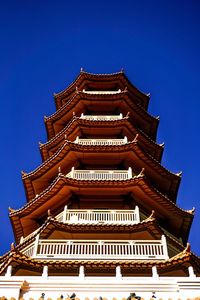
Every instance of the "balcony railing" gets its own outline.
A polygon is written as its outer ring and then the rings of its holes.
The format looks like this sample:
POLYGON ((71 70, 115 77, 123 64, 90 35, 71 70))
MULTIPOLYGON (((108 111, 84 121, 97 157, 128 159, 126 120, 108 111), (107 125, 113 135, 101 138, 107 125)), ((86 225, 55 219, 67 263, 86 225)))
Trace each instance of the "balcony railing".
POLYGON ((131 170, 130 166, 128 170, 76 170, 75 171, 74 166, 71 171, 65 176, 68 178, 70 178, 78 180, 124 180, 131 179, 132 177, 132 168, 131 170))
POLYGON ((109 121, 118 120, 123 118, 123 115, 121 113, 118 115, 85 115, 82 113, 80 117, 81 119, 85 119, 95 121, 109 121))
POLYGON ((97 259, 111 260, 109 259, 124 260, 130 259, 145 260, 163 260, 168 259, 168 254, 167 249, 166 240, 163 235, 161 240, 145 240, 147 241, 139 240, 124 241, 122 240, 113 241, 103 240, 104 241, 96 240, 40 240, 39 237, 35 240, 35 243, 30 245, 22 251, 25 255, 37 258, 46 259, 84 259, 88 260, 97 259))
MULTIPOLYGON (((134 210, 92 210, 80 209, 76 210, 72 209, 67 209, 67 206, 65 206, 63 211, 54 218, 60 222, 70 224, 127 224, 125 225, 131 224, 135 224, 140 222, 140 215, 138 206, 136 206, 134 210)), ((21 237, 20 242, 20 243, 24 242, 33 236, 38 232, 40 228, 38 228, 26 237, 21 237)))
POLYGON ((38 232, 40 228, 38 228, 30 234, 25 237, 21 236, 20 241, 20 243, 24 242, 33 236, 38 232))
POLYGON ((36 242, 34 243, 32 243, 23 250, 22 253, 29 257, 33 257, 36 253, 35 252, 36 242))
POLYGON ((75 141, 73 142, 75 143, 83 145, 98 145, 102 146, 113 145, 123 145, 127 143, 128 141, 126 136, 122 139, 82 139, 77 136, 75 141))
POLYGON ((66 206, 63 212, 56 216, 57 220, 64 223, 77 224, 100 224, 131 224, 135 224, 140 222, 139 209, 136 205, 135 210, 85 210, 79 209, 77 210, 69 209, 68 210, 66 206))
POLYGON ((112 90, 114 91, 108 91, 104 90, 103 92, 103 90, 95 91, 91 91, 83 89, 83 92, 89 94, 116 94, 121 93, 121 89, 120 89, 116 91, 112 90))

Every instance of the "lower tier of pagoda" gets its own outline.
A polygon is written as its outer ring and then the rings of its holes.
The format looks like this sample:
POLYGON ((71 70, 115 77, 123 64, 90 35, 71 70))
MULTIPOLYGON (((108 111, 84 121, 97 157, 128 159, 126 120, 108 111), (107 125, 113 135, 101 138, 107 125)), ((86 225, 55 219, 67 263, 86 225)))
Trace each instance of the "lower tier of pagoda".
POLYGON ((80 267, 85 268, 86 275, 104 276, 115 275, 116 267, 120 267, 122 275, 127 276, 151 276, 152 270, 153 269, 157 268, 157 271, 160 276, 188 276, 188 267, 192 266, 196 275, 200 277, 200 259, 193 254, 188 246, 183 251, 173 257, 162 260, 148 259, 126 259, 125 257, 122 259, 84 259, 86 258, 78 259, 64 258, 56 259, 51 257, 45 258, 30 257, 19 251, 13 247, 11 251, 4 255, 0 260, 0 275, 5 275, 9 267, 12 268, 12 274, 17 276, 28 275, 37 276, 42 274, 43 268, 49 268, 49 275, 54 276, 59 276, 59 274, 63 276, 76 275, 80 267))
POLYGON ((101 180, 95 182, 92 180, 79 180, 66 177, 65 175, 59 174, 55 180, 48 188, 19 210, 10 210, 10 216, 17 242, 19 242, 21 236, 25 237, 35 230, 46 220, 48 208, 56 215, 61 212, 64 206, 75 202, 71 208, 86 209, 90 209, 95 207, 102 208, 109 208, 113 210, 118 209, 130 209, 136 205, 140 206, 142 212, 148 216, 151 212, 149 206, 154 210, 163 227, 178 238, 182 238, 185 244, 193 216, 193 211, 189 212, 179 208, 165 196, 154 189, 143 174, 138 175, 128 180, 115 180, 111 181, 101 180), (78 203, 77 199, 82 199, 78 203))
POLYGON ((50 216, 48 218, 40 228, 36 230, 26 237, 21 239, 20 243, 16 247, 16 251, 24 254, 29 257, 40 259, 61 260, 65 259, 78 260, 124 260, 151 260, 156 261, 160 260, 164 261, 170 257, 174 256, 184 249, 183 244, 161 228, 156 221, 154 214, 140 222, 132 221, 106 221, 94 221, 89 219, 95 216, 101 216, 101 218, 107 218, 115 216, 115 219, 120 216, 121 218, 137 212, 137 207, 135 211, 102 212, 81 210, 65 210, 56 217, 50 216), (82 216, 85 219, 79 221, 73 218, 82 216), (71 219, 65 219, 71 214, 71 219))

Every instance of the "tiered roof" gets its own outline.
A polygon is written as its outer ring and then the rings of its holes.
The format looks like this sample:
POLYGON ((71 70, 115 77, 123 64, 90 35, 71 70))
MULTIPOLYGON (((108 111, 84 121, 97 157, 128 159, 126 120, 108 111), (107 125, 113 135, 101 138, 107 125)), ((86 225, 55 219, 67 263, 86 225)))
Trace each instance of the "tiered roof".
POLYGON ((95 121, 84 119, 78 118, 80 117, 73 116, 72 120, 53 138, 43 144, 40 144, 40 149, 43 161, 50 157, 54 153, 55 153, 64 141, 65 139, 69 139, 71 141, 75 141, 76 136, 85 135, 90 136, 94 135, 97 136, 103 131, 101 130, 106 130, 108 136, 117 135, 121 134, 127 137, 129 141, 131 137, 138 135, 138 140, 141 141, 141 144, 145 151, 151 154, 156 160, 160 161, 162 156, 163 148, 163 144, 157 144, 151 139, 142 131, 131 124, 129 115, 125 117, 120 120, 104 121, 99 120, 95 121))
POLYGON ((167 226, 170 226, 170 230, 173 230, 173 233, 181 237, 186 241, 188 236, 193 217, 193 213, 182 210, 165 196, 156 190, 149 182, 144 174, 138 175, 131 179, 123 181, 116 181, 112 182, 108 181, 98 181, 96 182, 87 180, 81 181, 69 178, 62 174, 59 174, 53 182, 40 194, 20 209, 16 210, 11 210, 10 215, 11 220, 17 240, 19 241, 20 237, 31 233, 32 226, 30 224, 36 225, 35 221, 40 215, 43 216, 46 214, 48 209, 54 209, 54 211, 58 210, 66 204, 71 202, 71 198, 74 193, 78 195, 100 195, 103 197, 106 195, 118 195, 119 193, 123 195, 132 194, 133 199, 136 198, 138 202, 136 202, 148 211, 150 207, 157 212, 161 219, 167 219, 168 221, 167 226))
POLYGON ((27 270, 34 274, 41 273, 43 266, 47 265, 52 273, 76 270, 80 265, 84 266, 91 272, 109 272, 117 266, 121 266, 124 273, 134 276, 141 274, 149 274, 151 267, 156 265, 160 273, 164 276, 184 276, 189 265, 194 267, 196 274, 200 275, 200 260, 186 246, 189 232, 193 217, 194 210, 188 211, 179 208, 176 204, 177 193, 181 178, 179 174, 174 174, 161 165, 163 146, 156 144, 156 135, 159 119, 152 116, 147 112, 149 97, 133 86, 123 72, 111 74, 92 74, 82 71, 76 80, 65 90, 55 95, 56 111, 52 116, 45 118, 48 140, 45 144, 39 145, 43 161, 41 165, 30 173, 23 172, 22 177, 28 202, 21 208, 16 210, 10 209, 10 217, 16 240, 17 246, 12 249, 0 259, 0 271, 2 275, 11 263, 15 274, 19 275, 27 270), (100 260, 91 259, 85 260, 40 259, 26 256, 23 252, 24 248, 35 240, 38 235, 42 239, 46 239, 58 237, 74 239, 81 236, 85 237, 95 235, 98 241, 103 234, 109 240, 117 240, 117 236, 123 236, 123 240, 133 239, 148 239, 153 240, 160 239, 163 233, 167 238, 170 259, 160 260, 132 260, 128 259, 100 260), (97 208, 107 205, 109 209, 131 209, 137 205, 144 219, 134 224, 123 223, 119 224, 101 222, 93 223, 89 222, 81 223, 60 222, 55 216, 61 212, 66 204, 73 208, 97 208), (98 179, 77 179, 72 176, 68 176, 73 167, 82 171, 107 170, 111 171, 132 169, 132 176, 122 180, 98 179), (97 145, 91 144, 84 145, 75 141, 77 137, 88 139, 121 139, 127 137, 126 142, 120 145, 97 145), (114 115, 124 114, 121 119, 102 120, 98 118, 94 120, 83 118, 82 114, 91 116, 100 115, 114 115), (157 215, 147 218, 153 209, 157 215), (51 208, 51 216, 46 213, 51 208))
POLYGON ((77 159, 83 163, 91 166, 98 165, 99 161, 102 166, 101 158, 105 159, 107 164, 113 165, 124 163, 125 167, 129 166, 132 167, 135 172, 140 172, 142 168, 145 168, 145 173, 155 186, 162 192, 170 197, 175 202, 180 179, 180 176, 172 173, 165 168, 156 160, 148 154, 144 152, 136 138, 135 140, 124 145, 111 145, 107 146, 93 145, 82 145, 67 141, 62 145, 56 153, 44 162, 35 170, 22 176, 27 196, 28 201, 41 191, 43 191, 56 176, 58 173, 58 169, 61 165, 63 170, 67 174, 74 165, 78 168, 77 159), (91 158, 91 153, 93 154, 92 159, 91 158))
POLYGON ((127 90, 116 94, 89 94, 85 92, 77 91, 76 92, 73 97, 50 117, 45 117, 45 123, 49 140, 50 139, 53 138, 58 132, 64 128, 66 124, 70 121, 74 114, 78 116, 90 109, 94 111, 100 111, 105 113, 105 108, 108 114, 119 111, 125 116, 129 111, 132 123, 143 131, 153 139, 155 139, 159 119, 153 117, 142 108, 139 104, 135 104, 127 90))

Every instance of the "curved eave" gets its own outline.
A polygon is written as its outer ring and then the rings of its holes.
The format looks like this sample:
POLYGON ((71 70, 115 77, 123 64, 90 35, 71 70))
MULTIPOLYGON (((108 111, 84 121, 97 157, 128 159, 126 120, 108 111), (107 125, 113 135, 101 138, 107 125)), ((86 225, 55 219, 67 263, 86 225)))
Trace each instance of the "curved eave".
POLYGON ((94 121, 78 118, 80 117, 73 117, 69 124, 66 125, 63 130, 59 132, 56 136, 44 144, 41 144, 40 147, 41 155, 44 162, 47 159, 51 156, 49 152, 51 151, 52 147, 59 147, 61 142, 62 143, 65 139, 65 135, 69 136, 74 132, 77 127, 82 128, 87 128, 98 127, 103 129, 108 128, 114 128, 122 126, 125 128, 128 128, 133 135, 139 134, 139 138, 138 139, 144 144, 146 149, 151 149, 150 153, 156 160, 160 161, 162 156, 163 150, 163 146, 157 144, 142 131, 139 129, 133 126, 129 121, 129 117, 126 117, 120 120, 106 121, 94 121))
MULTIPOLYGON (((40 180, 42 176, 46 175, 47 178, 49 178, 48 173, 52 168, 59 164, 57 168, 55 176, 57 175, 59 165, 62 169, 62 161, 71 151, 74 152, 79 153, 79 159, 86 157, 86 153, 99 155, 105 157, 105 156, 114 155, 120 156, 128 152, 132 151, 139 161, 140 169, 145 168, 147 174, 149 178, 152 178, 154 182, 160 181, 156 184, 161 185, 160 190, 165 193, 174 201, 176 200, 176 197, 181 178, 181 177, 171 172, 165 168, 156 160, 148 154, 144 152, 137 141, 134 141, 124 145, 109 146, 89 145, 82 145, 66 141, 54 155, 40 165, 38 168, 22 177, 24 184, 28 200, 34 197, 38 192, 35 190, 33 181, 40 180)), ((73 166, 69 166, 70 168, 73 166)), ((136 165, 137 168, 137 162, 136 165)))
POLYGON ((150 231, 152 235, 161 237, 160 236, 162 235, 161 230, 159 230, 155 224, 155 220, 145 220, 139 223, 135 224, 101 224, 103 223, 97 224, 92 224, 88 223, 82 224, 68 224, 59 222, 54 219, 53 219, 40 234, 42 239, 48 236, 48 231, 55 230, 63 230, 66 232, 75 233, 79 232, 84 233, 117 233, 132 233, 137 232, 143 230, 143 231, 148 230, 150 231))
MULTIPOLYGON (((34 214, 34 219, 37 215, 37 211, 44 214, 48 209, 52 209, 52 206, 58 203, 56 199, 61 194, 62 198, 58 198, 66 202, 67 197, 69 198, 74 193, 82 193, 88 194, 89 192, 102 193, 106 194, 111 191, 112 193, 119 194, 125 194, 130 193, 142 195, 142 199, 138 198, 143 206, 148 199, 150 205, 150 209, 154 209, 158 213, 170 219, 174 217, 180 221, 181 221, 181 234, 184 242, 187 241, 189 231, 193 218, 193 214, 179 208, 170 200, 155 189, 149 182, 144 175, 138 175, 131 179, 124 181, 99 181, 94 183, 94 181, 80 181, 73 179, 66 178, 66 176, 59 174, 58 176, 51 185, 39 195, 32 200, 20 209, 10 212, 10 217, 15 237, 19 241, 20 236, 26 236, 23 231, 21 222, 23 221, 22 218, 26 218, 28 215, 31 219, 31 214, 34 214), (65 196, 62 196, 64 192, 65 196), (143 199, 146 197, 147 200, 143 199)), ((58 204, 63 205, 65 204, 60 201, 58 204)))
POLYGON ((80 73, 74 81, 66 88, 62 91, 58 93, 54 94, 55 104, 56 102, 56 108, 59 109, 63 104, 63 99, 65 99, 69 96, 74 92, 76 91, 76 87, 80 87, 82 84, 84 87, 84 81, 92 81, 92 82, 96 81, 98 82, 103 81, 112 82, 113 80, 117 80, 121 81, 123 86, 126 87, 126 86, 130 88, 133 93, 137 96, 138 100, 142 106, 146 109, 148 108, 149 98, 149 96, 144 93, 137 88, 132 84, 124 73, 125 72, 119 72, 108 74, 94 74, 82 71, 80 73))
POLYGON ((166 236, 168 242, 174 246, 174 247, 180 251, 182 251, 184 248, 183 244, 179 243, 181 242, 170 235, 169 235, 160 227, 158 222, 157 222, 156 218, 151 216, 144 220, 138 223, 134 224, 116 224, 96 223, 90 224, 92 223, 86 223, 82 224, 78 223, 66 223, 60 222, 51 216, 52 217, 48 217, 44 224, 39 228, 36 233, 32 235, 23 242, 17 245, 16 249, 20 251, 33 242, 39 233, 40 239, 48 239, 49 235, 54 231, 59 230, 57 231, 62 231, 70 233, 109 233, 113 234, 114 233, 135 233, 142 232, 142 235, 145 231, 150 234, 153 239, 160 239, 163 234, 166 236))
POLYGON ((151 271, 152 267, 156 266, 159 274, 163 274, 172 268, 176 270, 184 267, 188 267, 192 265, 198 277, 200 273, 200 259, 190 252, 182 251, 177 255, 169 259, 164 261, 148 260, 65 260, 40 260, 31 258, 26 256, 20 252, 15 249, 11 251, 2 264, 0 270, 1 276, 9 265, 13 265, 13 269, 19 265, 21 269, 26 268, 34 270, 41 273, 44 266, 48 266, 49 270, 69 270, 73 268, 77 270, 80 266, 84 266, 87 270, 93 269, 93 270, 97 269, 102 270, 115 269, 118 265, 125 270, 128 268, 131 272, 138 271, 142 272, 146 272, 151 271))
MULTIPOLYGON (((45 239, 48 238, 50 233, 55 230, 63 231, 71 233, 100 233, 134 233, 140 231, 149 231, 154 238, 160 239, 163 233, 157 222, 155 218, 148 218, 136 224, 117 224, 95 223, 97 224, 86 223, 82 224, 78 223, 64 223, 60 222, 53 217, 48 217, 44 224, 42 225, 36 233, 32 235, 23 242, 17 245, 16 249, 20 251, 35 240, 35 237, 39 234, 41 239, 45 239)), ((179 248, 183 249, 182 245, 178 244, 179 248)))
POLYGON ((79 109, 81 111, 76 111, 76 107, 80 106, 80 102, 87 101, 91 103, 98 102, 101 104, 102 101, 106 101, 108 104, 112 104, 116 103, 118 105, 123 105, 119 103, 127 104, 127 108, 125 112, 132 111, 131 113, 134 114, 137 121, 141 128, 145 131, 154 139, 156 136, 159 120, 151 115, 138 104, 134 103, 131 98, 131 96, 128 91, 124 91, 120 93, 116 94, 107 95, 101 94, 96 94, 98 95, 84 93, 77 91, 74 95, 69 101, 53 114, 50 116, 45 118, 45 123, 47 134, 49 139, 53 138, 58 132, 58 130, 55 130, 55 126, 56 122, 61 124, 61 118, 68 116, 65 122, 69 122, 73 115, 73 112, 76 112, 76 114, 81 114, 83 111, 79 109))

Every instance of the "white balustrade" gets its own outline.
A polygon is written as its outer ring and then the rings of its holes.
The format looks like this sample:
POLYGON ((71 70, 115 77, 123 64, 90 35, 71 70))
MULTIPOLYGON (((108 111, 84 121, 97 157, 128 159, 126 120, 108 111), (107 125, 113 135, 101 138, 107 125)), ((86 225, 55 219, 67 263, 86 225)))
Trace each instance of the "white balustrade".
POLYGON ((161 260, 168 259, 166 241, 163 239, 159 240, 133 240, 129 241, 119 240, 112 241, 104 240, 103 241, 97 240, 39 240, 35 247, 38 247, 32 251, 28 252, 28 250, 23 251, 24 254, 31 253, 30 256, 43 259, 103 259, 107 260, 111 259, 124 260, 130 259, 145 260, 161 260))
POLYGON ((25 248, 24 248, 22 252, 23 252, 23 254, 29 257, 32 257, 34 254, 35 247, 35 243, 34 242, 32 243, 25 248))
POLYGON ((20 243, 24 242, 33 236, 38 232, 40 228, 37 228, 37 229, 27 236, 25 237, 21 237, 20 242, 20 243))
POLYGON ((127 142, 127 137, 124 137, 124 139, 82 139, 78 137, 77 137, 75 141, 73 142, 75 143, 83 145, 98 145, 102 146, 103 144, 103 146, 110 145, 123 145, 127 143, 128 141, 127 142))
POLYGON ((83 92, 89 94, 116 94, 121 93, 121 89, 120 89, 116 91, 112 90, 113 91, 105 90, 104 91, 102 90, 96 91, 98 90, 94 91, 91 91, 83 89, 83 92))
POLYGON ((85 115, 82 113, 80 117, 81 119, 85 119, 95 121, 109 121, 118 120, 123 118, 123 115, 121 113, 118 115, 85 115))
POLYGON ((78 180, 124 180, 131 179, 132 177, 132 168, 131 170, 130 166, 128 170, 76 170, 75 171, 74 166, 71 171, 65 176, 68 178, 72 178, 78 180))
POLYGON ((62 212, 56 216, 56 220, 60 222, 64 222, 64 214, 65 216, 64 212, 62 212))
POLYGON ((56 218, 59 222, 68 223, 82 224, 89 223, 96 224, 100 223, 109 224, 135 224, 140 222, 139 211, 138 207, 136 207, 135 210, 87 210, 77 209, 79 210, 68 209, 56 216, 56 218))

